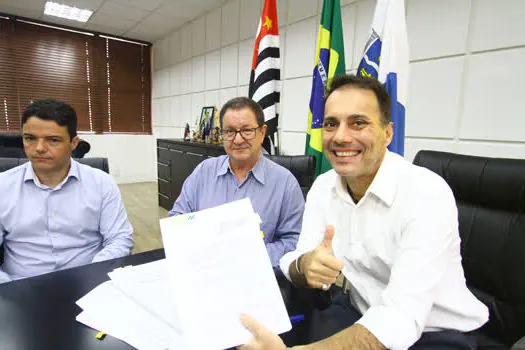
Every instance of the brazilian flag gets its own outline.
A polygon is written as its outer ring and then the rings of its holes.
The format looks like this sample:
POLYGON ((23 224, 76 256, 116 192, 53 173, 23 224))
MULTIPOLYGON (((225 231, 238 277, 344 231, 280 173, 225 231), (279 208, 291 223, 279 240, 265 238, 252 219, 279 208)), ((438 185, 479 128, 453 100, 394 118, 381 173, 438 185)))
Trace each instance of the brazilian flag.
POLYGON ((310 154, 316 156, 316 168, 315 177, 331 169, 330 165, 323 153, 322 144, 322 128, 324 116, 324 90, 328 81, 337 75, 345 73, 344 49, 340 3, 340 0, 324 0, 317 45, 315 63, 313 71, 313 77, 308 116, 308 125, 305 154, 310 154))

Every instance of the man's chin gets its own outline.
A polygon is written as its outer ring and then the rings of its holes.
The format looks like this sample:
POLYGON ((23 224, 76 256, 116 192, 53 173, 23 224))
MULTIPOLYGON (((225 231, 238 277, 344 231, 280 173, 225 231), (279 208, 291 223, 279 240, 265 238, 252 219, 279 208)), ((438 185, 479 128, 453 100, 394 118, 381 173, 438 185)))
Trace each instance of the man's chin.
POLYGON ((40 159, 30 159, 31 163, 32 163, 33 167, 39 167, 46 168, 51 167, 54 165, 50 160, 40 159))
POLYGON ((357 172, 357 170, 355 167, 348 164, 332 164, 332 168, 334 169, 336 173, 342 177, 351 177, 356 176, 357 172))
POLYGON ((40 172, 50 172, 55 170, 55 166, 52 164, 47 164, 49 165, 43 164, 38 164, 32 163, 33 169, 40 172))
POLYGON ((254 155, 250 152, 234 152, 229 155, 230 159, 237 163, 239 163, 252 162, 254 159, 254 155))
POLYGON ((235 150, 231 152, 230 152, 229 156, 232 158, 237 159, 245 159, 250 157, 251 153, 246 149, 238 149, 240 150, 235 150))
POLYGON ((54 171, 52 170, 56 169, 56 164, 49 160, 43 160, 31 159, 32 168, 36 170, 36 171, 47 172, 54 171))
POLYGON ((250 157, 248 156, 230 156, 230 157, 234 162, 239 163, 246 162, 250 160, 250 157))

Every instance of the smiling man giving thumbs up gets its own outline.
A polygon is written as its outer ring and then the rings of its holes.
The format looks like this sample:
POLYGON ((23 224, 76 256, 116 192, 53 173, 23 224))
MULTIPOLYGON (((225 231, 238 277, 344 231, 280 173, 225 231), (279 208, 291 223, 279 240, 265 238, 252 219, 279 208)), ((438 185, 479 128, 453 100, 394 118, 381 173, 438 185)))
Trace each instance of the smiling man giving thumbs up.
MULTIPOLYGON (((475 339, 467 333, 483 325, 488 317, 488 310, 467 288, 461 262, 457 207, 452 191, 442 178, 428 170, 411 164, 400 156, 387 150, 394 134, 390 114, 391 100, 384 86, 373 78, 342 75, 334 78, 329 84, 325 95, 324 118, 322 130, 323 150, 333 169, 319 176, 308 193, 301 231, 296 250, 281 257, 280 266, 284 274, 297 286, 321 289, 328 289, 341 270, 350 284, 350 293, 336 295, 330 307, 322 311, 323 322, 317 322, 310 328, 311 344, 300 349, 371 349, 375 350, 390 349, 430 350, 441 349, 476 349, 475 339)), ((249 320, 245 324, 256 336, 246 349, 275 349, 276 338, 249 320)))

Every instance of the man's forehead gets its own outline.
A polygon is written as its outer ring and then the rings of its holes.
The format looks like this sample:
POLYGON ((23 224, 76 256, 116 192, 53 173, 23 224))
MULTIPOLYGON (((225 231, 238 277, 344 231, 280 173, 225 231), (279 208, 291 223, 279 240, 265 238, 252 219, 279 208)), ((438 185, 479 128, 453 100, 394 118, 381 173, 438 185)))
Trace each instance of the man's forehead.
POLYGON ((236 109, 228 109, 225 113, 223 119, 223 124, 233 123, 237 124, 238 123, 249 124, 253 122, 257 122, 255 114, 251 109, 247 107, 236 109))
POLYGON ((375 94, 372 90, 351 87, 349 88, 344 88, 334 91, 328 98, 325 105, 325 109, 329 111, 343 109, 348 110, 349 114, 354 114, 354 112, 363 111, 361 112, 367 111, 369 112, 364 114, 369 114, 372 112, 379 112, 379 104, 375 94))
POLYGON ((373 100, 378 103, 377 97, 374 91, 370 89, 363 88, 351 86, 344 86, 331 93, 326 102, 328 103, 331 100, 338 100, 341 98, 347 99, 349 98, 353 98, 357 100, 373 100))
POLYGON ((61 126, 56 122, 52 120, 46 120, 35 117, 30 117, 24 124, 22 128, 24 134, 30 134, 36 136, 68 136, 68 131, 66 126, 61 126))

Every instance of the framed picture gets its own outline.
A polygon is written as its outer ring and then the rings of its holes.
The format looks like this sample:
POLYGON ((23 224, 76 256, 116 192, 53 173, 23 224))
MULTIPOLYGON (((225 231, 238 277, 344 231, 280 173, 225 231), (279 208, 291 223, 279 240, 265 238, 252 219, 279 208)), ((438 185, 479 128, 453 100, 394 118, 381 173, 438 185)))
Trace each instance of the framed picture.
POLYGON ((202 108, 199 124, 199 130, 201 137, 202 142, 211 143, 210 138, 212 131, 215 127, 214 123, 214 119, 216 108, 215 106, 208 106, 202 108))

